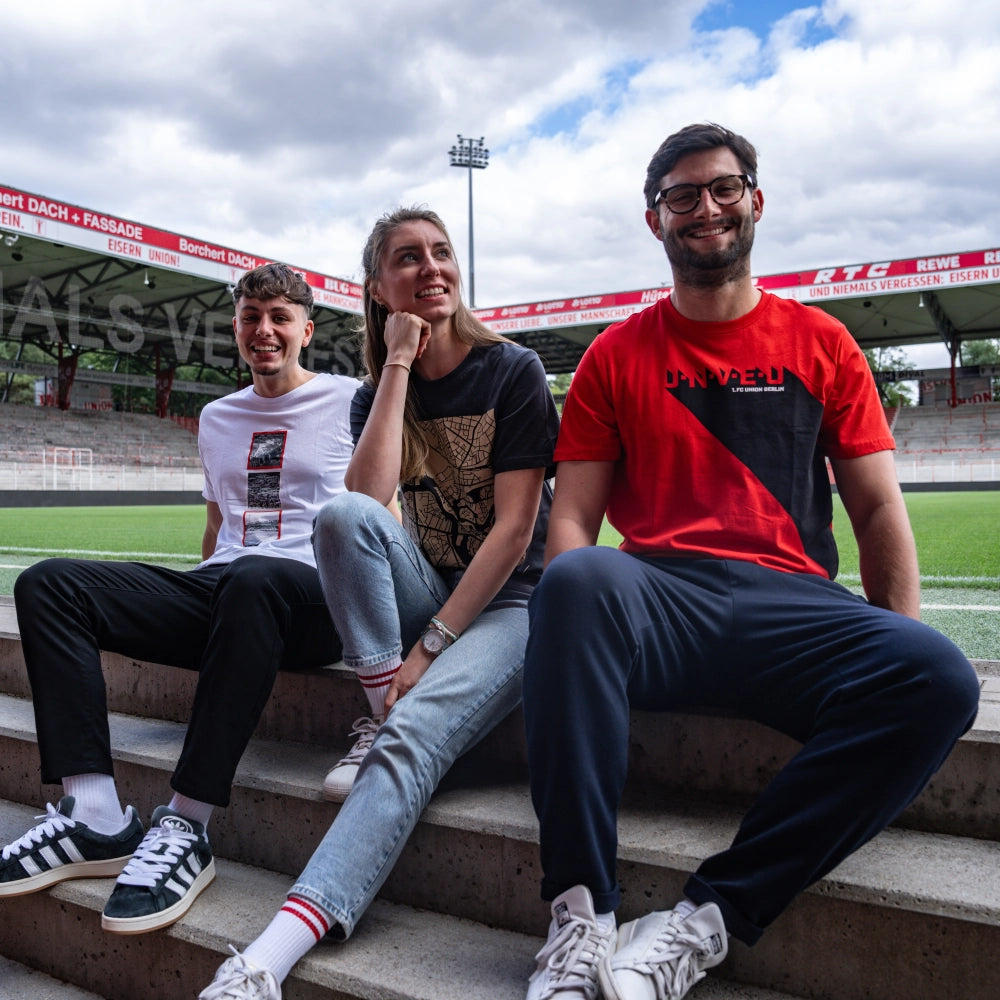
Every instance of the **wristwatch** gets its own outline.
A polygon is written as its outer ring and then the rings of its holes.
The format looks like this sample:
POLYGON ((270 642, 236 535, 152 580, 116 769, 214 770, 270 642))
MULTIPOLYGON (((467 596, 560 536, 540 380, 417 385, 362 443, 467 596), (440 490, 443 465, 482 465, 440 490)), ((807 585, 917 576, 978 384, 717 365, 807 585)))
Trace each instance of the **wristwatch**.
POLYGON ((437 656, 455 642, 459 636, 435 617, 433 616, 421 635, 421 642, 424 649, 433 656, 437 656))
POLYGON ((449 645, 447 637, 443 631, 430 623, 421 634, 421 641, 424 649, 429 653, 436 656, 445 649, 449 645))

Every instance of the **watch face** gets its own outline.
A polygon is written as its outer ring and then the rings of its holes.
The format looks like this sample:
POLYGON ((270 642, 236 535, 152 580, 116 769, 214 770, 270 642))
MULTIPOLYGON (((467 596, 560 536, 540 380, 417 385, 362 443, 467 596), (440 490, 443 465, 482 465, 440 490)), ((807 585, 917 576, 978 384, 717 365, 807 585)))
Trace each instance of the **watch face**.
POLYGON ((422 642, 424 649, 433 654, 438 654, 445 648, 445 637, 441 632, 435 629, 429 629, 422 635, 422 642))

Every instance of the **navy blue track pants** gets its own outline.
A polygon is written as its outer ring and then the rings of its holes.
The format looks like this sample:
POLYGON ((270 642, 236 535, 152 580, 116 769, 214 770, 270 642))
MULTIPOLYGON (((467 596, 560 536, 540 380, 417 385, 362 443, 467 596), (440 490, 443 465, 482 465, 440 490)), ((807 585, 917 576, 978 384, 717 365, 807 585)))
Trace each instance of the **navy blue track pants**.
POLYGON ((548 566, 529 603, 530 631, 524 670, 524 704, 533 803, 541 825, 542 897, 549 900, 577 883, 589 886, 599 913, 614 910, 621 900, 616 876, 617 816, 627 768, 630 709, 665 711, 716 705, 764 723, 804 744, 746 814, 732 846, 702 863, 684 890, 695 903, 717 902, 731 933, 750 945, 798 894, 888 825, 916 797, 976 717, 979 680, 965 656, 946 637, 917 621, 875 607, 835 583, 813 575, 783 573, 746 562, 635 557, 610 548, 589 547, 563 553, 548 566))

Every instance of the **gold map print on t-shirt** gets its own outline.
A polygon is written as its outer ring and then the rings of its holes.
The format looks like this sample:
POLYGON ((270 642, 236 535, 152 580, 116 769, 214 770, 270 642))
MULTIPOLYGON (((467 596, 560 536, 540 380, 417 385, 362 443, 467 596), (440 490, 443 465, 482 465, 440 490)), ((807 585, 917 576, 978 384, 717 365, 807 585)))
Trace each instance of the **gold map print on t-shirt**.
POLYGON ((460 569, 468 566, 494 522, 494 475, 492 461, 496 425, 495 410, 480 415, 452 416, 420 422, 430 449, 423 478, 419 481, 411 480, 403 486, 404 504, 411 528, 430 563, 439 569, 460 569))

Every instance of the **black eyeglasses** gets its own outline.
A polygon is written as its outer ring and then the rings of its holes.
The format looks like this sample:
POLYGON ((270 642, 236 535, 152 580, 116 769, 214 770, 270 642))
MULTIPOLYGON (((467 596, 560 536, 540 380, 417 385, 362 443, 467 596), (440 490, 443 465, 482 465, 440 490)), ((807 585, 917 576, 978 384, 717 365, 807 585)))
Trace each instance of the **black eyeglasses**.
POLYGON ((660 190, 654 202, 654 206, 662 200, 673 214, 685 214, 695 210, 701 199, 701 191, 706 188, 718 206, 727 206, 739 202, 742 198, 747 186, 753 187, 753 182, 747 174, 719 176, 706 184, 681 184, 660 190))

